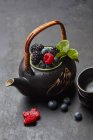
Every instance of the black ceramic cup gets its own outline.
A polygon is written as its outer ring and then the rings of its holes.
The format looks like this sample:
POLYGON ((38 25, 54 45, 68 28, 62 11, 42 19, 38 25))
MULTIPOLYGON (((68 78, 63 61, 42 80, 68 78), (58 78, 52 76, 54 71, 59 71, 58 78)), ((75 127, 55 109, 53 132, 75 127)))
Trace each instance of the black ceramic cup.
POLYGON ((87 106, 93 108, 93 67, 89 67, 89 68, 83 70, 78 76, 77 80, 78 92, 79 98, 81 102, 82 103, 87 106))

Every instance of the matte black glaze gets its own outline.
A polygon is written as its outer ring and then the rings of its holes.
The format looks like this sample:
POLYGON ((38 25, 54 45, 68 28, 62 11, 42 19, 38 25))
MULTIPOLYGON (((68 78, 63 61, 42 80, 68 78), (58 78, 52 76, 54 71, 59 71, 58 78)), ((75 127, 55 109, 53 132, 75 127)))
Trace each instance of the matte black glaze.
POLYGON ((80 93, 80 91, 78 91, 78 95, 80 100, 83 106, 84 105, 86 107, 93 109, 93 99, 91 99, 87 98, 80 93))
MULTIPOLYGON (((61 93, 62 95, 62 91, 68 86, 72 83, 73 83, 76 75, 76 66, 75 62, 70 59, 71 58, 65 57, 63 60, 62 65, 55 69, 50 71, 44 71, 36 70, 35 68, 31 67, 31 69, 27 72, 25 72, 23 64, 24 61, 22 60, 19 67, 19 76, 22 77, 26 78, 28 82, 28 89, 30 84, 30 90, 24 93, 23 92, 24 91, 20 89, 20 91, 22 91, 23 94, 27 96, 30 95, 28 96, 33 96, 33 95, 37 96, 39 95, 43 97, 55 96, 61 93), (70 76, 69 76, 65 79, 64 80, 65 69, 68 69, 70 72, 70 76), (58 80, 59 77, 61 81, 65 83, 63 83, 58 85, 59 84, 55 82, 58 80), (51 89, 50 87, 52 86, 55 85, 54 88, 51 89), (62 77, 61 75, 62 73, 62 77)), ((23 88, 26 89, 27 87, 27 83, 26 85, 24 84, 25 85, 19 88, 23 88)), ((20 85, 24 82, 19 79, 20 83, 20 85)))
POLYGON ((91 67, 89 68, 88 68, 82 71, 78 77, 77 86, 78 84, 78 91, 79 97, 81 101, 81 103, 82 103, 87 106, 93 108, 93 91, 88 91, 87 88, 89 85, 89 84, 93 82, 93 68, 91 67))
MULTIPOLYGON (((60 107, 57 111, 50 111, 47 107, 47 103, 39 101, 34 101, 21 95, 14 87, 5 87, 4 83, 9 77, 14 76, 18 77, 18 67, 23 55, 23 48, 26 37, 31 30, 35 28, 39 25, 53 19, 57 19, 63 22, 66 28, 68 39, 70 41, 71 47, 77 49, 79 53, 79 63, 77 63, 77 74, 87 67, 93 66, 93 0, 34 0, 0 0, 0 140, 93 140, 93 112, 88 109, 81 106, 78 99, 77 94, 77 90, 75 91, 73 85, 68 91, 67 96, 71 95, 73 91, 73 97, 71 105, 68 112, 65 114, 60 111, 60 107), (23 124, 22 112, 30 109, 33 107, 37 107, 41 113, 41 120, 38 121, 35 127, 31 126, 25 128, 23 124), (74 117, 74 113, 78 111, 81 112, 83 116, 83 122, 75 122, 74 117)), ((59 27, 54 27, 42 33, 33 43, 35 42, 52 45, 58 43, 60 34, 59 36, 60 31, 59 27)))

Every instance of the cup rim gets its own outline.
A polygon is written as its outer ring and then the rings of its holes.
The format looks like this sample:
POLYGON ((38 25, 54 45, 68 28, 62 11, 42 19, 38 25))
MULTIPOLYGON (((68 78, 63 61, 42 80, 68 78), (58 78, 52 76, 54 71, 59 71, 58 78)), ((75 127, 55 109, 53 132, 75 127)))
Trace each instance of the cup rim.
POLYGON ((93 67, 89 67, 84 69, 78 74, 77 79, 77 85, 80 90, 84 92, 89 94, 90 92, 90 94, 93 93, 93 92, 84 90, 84 89, 80 87, 79 82, 78 83, 79 78, 86 70, 93 69, 93 67))

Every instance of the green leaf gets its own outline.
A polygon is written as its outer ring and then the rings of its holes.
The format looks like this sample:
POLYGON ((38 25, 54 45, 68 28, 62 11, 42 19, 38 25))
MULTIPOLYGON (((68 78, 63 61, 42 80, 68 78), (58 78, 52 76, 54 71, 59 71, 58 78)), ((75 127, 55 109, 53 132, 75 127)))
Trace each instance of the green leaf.
POLYGON ((68 50, 67 54, 72 60, 78 61, 78 54, 77 50, 73 49, 69 49, 69 52, 68 50))
POLYGON ((59 42, 56 46, 56 47, 61 53, 64 52, 62 53, 67 53, 67 52, 69 49, 69 41, 67 40, 63 40, 59 42))
POLYGON ((56 46, 56 47, 59 51, 59 53, 57 53, 56 57, 58 57, 60 59, 66 56, 70 57, 72 60, 79 62, 78 58, 78 54, 77 50, 73 49, 70 49, 69 46, 69 41, 67 40, 63 40, 59 42, 56 46))
POLYGON ((56 57, 61 58, 66 56, 66 53, 62 52, 58 52, 60 53, 57 53, 56 57))

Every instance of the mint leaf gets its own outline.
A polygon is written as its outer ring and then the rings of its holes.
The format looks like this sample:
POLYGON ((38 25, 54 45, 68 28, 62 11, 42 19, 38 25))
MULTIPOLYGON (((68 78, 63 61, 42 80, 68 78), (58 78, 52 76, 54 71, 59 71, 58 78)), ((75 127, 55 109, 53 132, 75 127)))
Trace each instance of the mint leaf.
POLYGON ((66 53, 64 52, 60 52, 58 53, 57 53, 56 57, 61 58, 66 56, 66 53))
POLYGON ((63 40, 59 42, 56 46, 57 49, 62 53, 67 53, 67 52, 69 49, 69 41, 67 40, 63 40))
POLYGON ((73 49, 70 49, 69 46, 69 41, 67 40, 63 40, 59 42, 56 46, 56 47, 59 51, 59 53, 57 53, 56 57, 60 58, 60 59, 66 56, 67 56, 73 60, 79 62, 78 58, 78 54, 77 50, 73 49))
POLYGON ((73 49, 69 49, 67 53, 68 56, 73 60, 78 61, 78 54, 77 50, 73 49))

